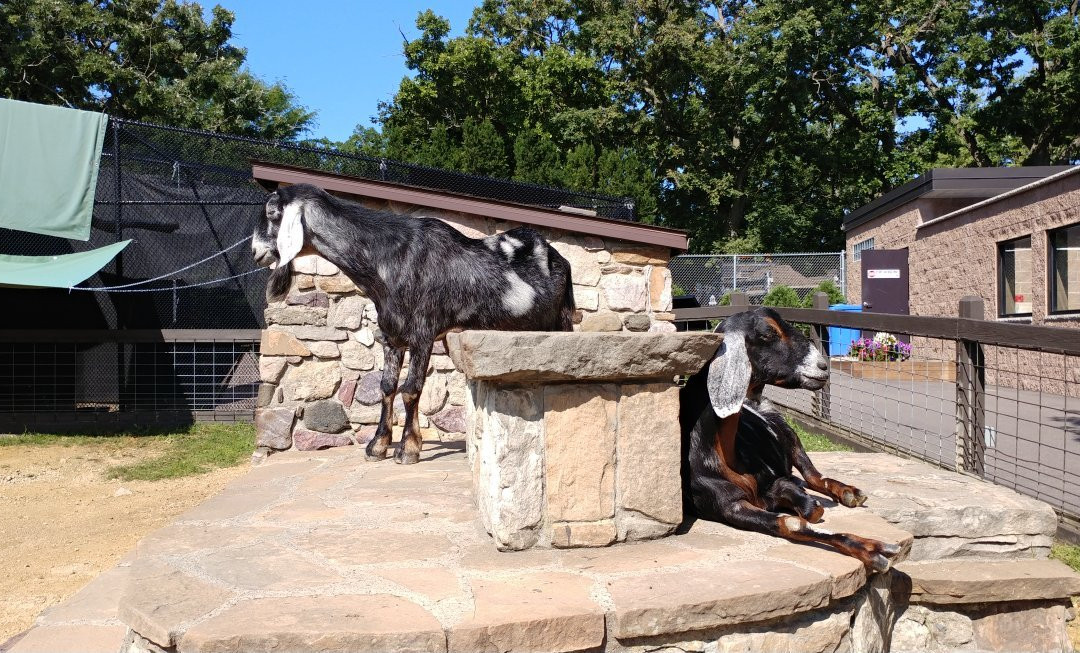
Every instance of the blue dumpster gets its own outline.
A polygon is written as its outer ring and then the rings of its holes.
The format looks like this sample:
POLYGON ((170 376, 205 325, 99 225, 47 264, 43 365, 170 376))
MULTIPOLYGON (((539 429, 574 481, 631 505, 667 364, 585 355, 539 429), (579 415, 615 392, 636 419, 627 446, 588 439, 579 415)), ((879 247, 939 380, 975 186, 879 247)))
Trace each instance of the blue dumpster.
MULTIPOLYGON (((828 326, 829 346, 829 356, 844 356, 848 354, 852 343, 860 337, 860 330, 858 329, 834 326, 828 326)), ((829 310, 855 312, 861 312, 862 308, 861 304, 835 304, 829 306, 829 310)))

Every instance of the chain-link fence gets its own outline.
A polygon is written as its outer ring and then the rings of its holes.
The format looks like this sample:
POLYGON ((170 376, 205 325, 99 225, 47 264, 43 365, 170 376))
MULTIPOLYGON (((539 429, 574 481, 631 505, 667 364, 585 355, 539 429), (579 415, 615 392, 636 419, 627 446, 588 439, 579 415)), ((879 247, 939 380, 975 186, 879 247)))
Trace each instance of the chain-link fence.
POLYGON ((0 254, 53 255, 84 251, 128 239, 134 241, 104 269, 74 290, 0 287, 0 304, 18 309, 0 321, 0 432, 30 428, 56 414, 174 413, 170 419, 189 414, 213 419, 252 413, 258 380, 257 366, 249 363, 258 350, 257 330, 263 328, 265 270, 254 265, 246 243, 267 193, 251 179, 251 161, 264 161, 493 200, 554 209, 575 209, 608 219, 636 221, 632 200, 488 178, 292 143, 272 142, 110 118, 102 153, 89 242, 0 229, 0 254), (130 342, 165 330, 198 334, 198 347, 189 336, 175 333, 163 342, 130 342))
POLYGON ((802 299, 825 281, 832 281, 841 292, 846 295, 845 261, 843 252, 824 253, 786 253, 731 255, 727 254, 699 255, 684 255, 675 257, 668 263, 672 276, 673 297, 682 297, 684 306, 707 306, 721 303, 725 295, 733 291, 745 292, 751 304, 760 304, 769 291, 780 285, 790 287, 802 299))

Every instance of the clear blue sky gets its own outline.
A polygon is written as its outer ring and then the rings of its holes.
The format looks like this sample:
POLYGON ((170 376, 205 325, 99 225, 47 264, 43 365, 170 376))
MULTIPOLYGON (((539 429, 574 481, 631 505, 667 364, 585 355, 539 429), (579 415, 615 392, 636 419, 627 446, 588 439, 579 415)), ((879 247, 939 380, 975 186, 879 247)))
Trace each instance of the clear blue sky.
POLYGON ((429 8, 451 21, 451 36, 460 35, 479 0, 355 0, 308 0, 304 2, 276 0, 203 0, 206 12, 217 3, 236 14, 233 43, 248 49, 247 64, 251 72, 267 82, 281 81, 295 94, 299 103, 317 112, 316 124, 308 136, 345 140, 358 123, 368 127, 377 112, 377 102, 391 99, 403 77, 410 73, 404 65, 401 31, 410 39, 419 35, 414 22, 418 13, 429 8))

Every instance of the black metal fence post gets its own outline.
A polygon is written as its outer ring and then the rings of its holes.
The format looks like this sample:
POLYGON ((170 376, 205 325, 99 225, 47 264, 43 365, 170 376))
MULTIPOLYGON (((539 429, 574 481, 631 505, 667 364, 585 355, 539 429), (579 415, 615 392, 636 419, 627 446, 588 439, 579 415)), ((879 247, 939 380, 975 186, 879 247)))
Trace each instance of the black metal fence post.
MULTIPOLYGON (((827 380, 825 385, 819 390, 815 392, 813 399, 813 408, 814 416, 823 421, 831 421, 831 403, 830 384, 827 380)), ((814 324, 811 328, 811 338, 815 346, 825 359, 829 360, 829 342, 828 325, 814 324)), ((816 292, 813 297, 813 308, 819 310, 828 310, 829 306, 828 294, 821 292, 816 292)))
MULTIPOLYGON (((978 341, 964 339, 959 332, 956 347, 957 354, 956 371, 956 428, 955 432, 956 470, 975 474, 981 476, 984 470, 985 378, 985 362, 982 347, 978 341)), ((980 297, 966 296, 959 301, 959 317, 965 319, 984 320, 984 303, 980 297)))

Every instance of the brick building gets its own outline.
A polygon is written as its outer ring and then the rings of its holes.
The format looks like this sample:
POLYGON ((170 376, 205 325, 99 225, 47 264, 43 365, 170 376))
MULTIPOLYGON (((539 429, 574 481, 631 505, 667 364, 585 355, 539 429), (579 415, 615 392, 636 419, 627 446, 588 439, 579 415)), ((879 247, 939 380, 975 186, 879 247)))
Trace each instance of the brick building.
POLYGON ((906 250, 909 284, 907 301, 910 315, 956 316, 959 298, 972 294, 984 299, 987 319, 1027 322, 1080 324, 1080 167, 1019 167, 1003 168, 934 169, 846 216, 843 225, 846 241, 848 301, 856 304, 864 301, 862 290, 867 275, 861 259, 867 250, 906 250))

